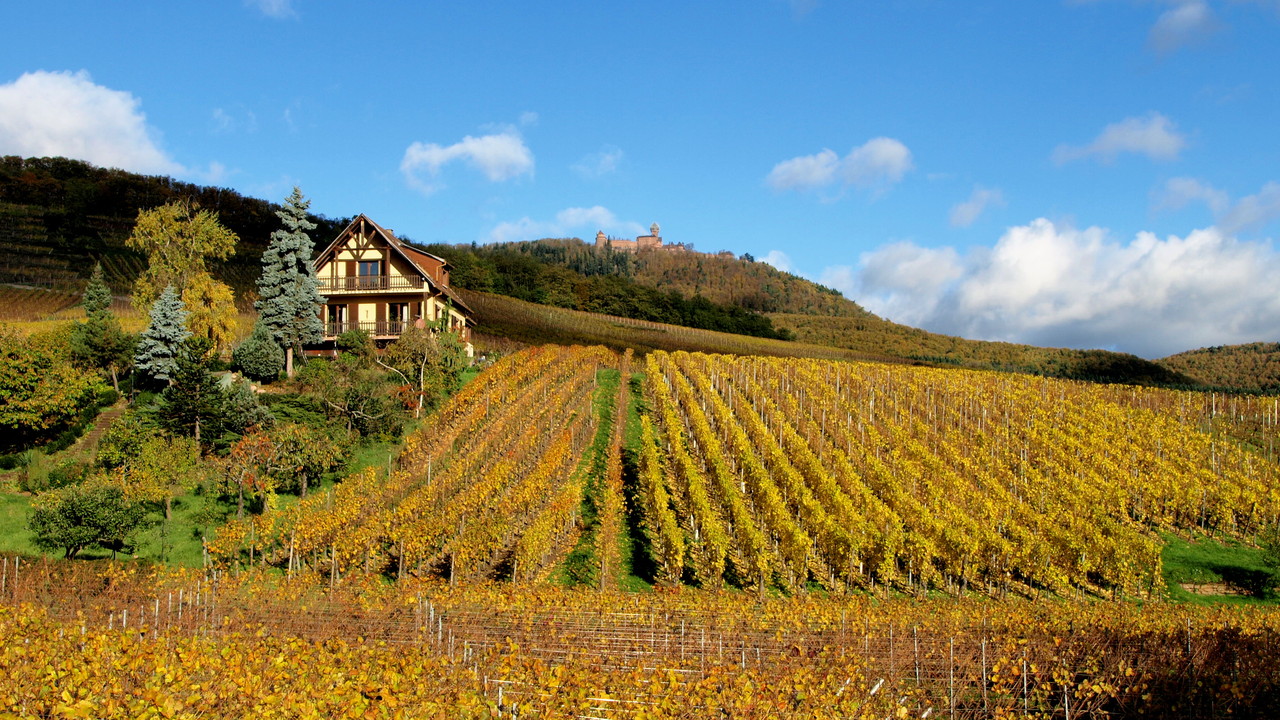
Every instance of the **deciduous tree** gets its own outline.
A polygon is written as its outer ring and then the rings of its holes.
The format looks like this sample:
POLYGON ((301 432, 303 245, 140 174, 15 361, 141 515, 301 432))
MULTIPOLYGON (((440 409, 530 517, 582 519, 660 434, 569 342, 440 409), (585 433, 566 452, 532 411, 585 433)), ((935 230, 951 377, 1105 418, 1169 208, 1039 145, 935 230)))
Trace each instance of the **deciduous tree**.
POLYGON ((76 367, 67 359, 34 341, 0 327, 0 399, 0 445, 18 446, 66 425, 106 387, 96 373, 76 367))
POLYGON ((388 347, 384 357, 376 362, 389 370, 410 389, 415 418, 420 417, 423 410, 433 405, 440 399, 455 389, 466 360, 465 349, 455 333, 443 330, 443 322, 431 328, 411 328, 388 347))
POLYGON ((191 312, 187 320, 188 327, 193 333, 209 338, 214 351, 224 348, 233 336, 236 313, 232 288, 210 276, 205 259, 224 260, 234 254, 238 236, 220 224, 216 214, 199 208, 186 201, 176 201, 153 209, 140 211, 133 232, 127 241, 128 247, 148 254, 148 268, 135 283, 132 301, 138 310, 150 306, 166 287, 173 286, 191 312))
POLYGON ((64 549, 66 558, 73 558, 86 548, 99 547, 112 550, 113 554, 128 547, 132 534, 141 526, 146 512, 141 503, 129 499, 121 487, 99 480, 92 480, 83 484, 70 486, 39 496, 33 505, 28 527, 33 532, 33 542, 40 548, 50 550, 64 549))

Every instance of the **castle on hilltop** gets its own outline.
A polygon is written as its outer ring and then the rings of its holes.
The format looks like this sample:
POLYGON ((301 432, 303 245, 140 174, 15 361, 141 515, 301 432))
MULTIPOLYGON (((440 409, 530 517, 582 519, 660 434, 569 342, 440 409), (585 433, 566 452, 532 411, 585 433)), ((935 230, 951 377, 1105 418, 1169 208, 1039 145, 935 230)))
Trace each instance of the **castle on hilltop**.
POLYGON ((599 248, 610 247, 614 250, 629 252, 635 252, 642 249, 653 249, 684 250, 689 249, 683 244, 664 245, 663 239, 660 235, 660 226, 656 222, 651 225, 649 234, 639 236, 634 240, 608 237, 602 230, 597 233, 594 245, 599 248))

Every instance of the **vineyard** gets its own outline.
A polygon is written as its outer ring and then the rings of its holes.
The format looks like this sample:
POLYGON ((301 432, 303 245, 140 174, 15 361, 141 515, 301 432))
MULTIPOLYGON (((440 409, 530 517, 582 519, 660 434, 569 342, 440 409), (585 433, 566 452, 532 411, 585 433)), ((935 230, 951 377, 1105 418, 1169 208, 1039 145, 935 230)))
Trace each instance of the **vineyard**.
MULTIPOLYGON (((206 547, 214 564, 270 564, 323 576, 334 584, 353 572, 447 578, 451 582, 502 578, 526 581, 544 579, 574 544, 590 460, 584 453, 598 431, 609 438, 613 427, 599 423, 591 408, 599 368, 617 366, 620 357, 602 348, 564 348, 548 346, 505 357, 453 398, 425 428, 410 437, 395 466, 386 472, 371 468, 344 481, 329 492, 314 494, 289 508, 228 523, 206 547)), ((606 452, 617 455, 618 445, 613 441, 606 452)))
POLYGON ((206 541, 207 565, 200 572, 119 564, 0 559, 0 632, 25 641, 0 645, 0 717, 170 717, 959 718, 1265 717, 1280 700, 1280 615, 1268 609, 1186 607, 1164 602, 1160 533, 1209 535, 1246 541, 1276 520, 1280 400, 1080 383, 1017 375, 822 360, 652 352, 641 359, 602 348, 542 346, 504 356, 437 409, 386 465, 356 472, 331 488, 230 521, 206 541), (654 581, 654 592, 619 592, 628 573, 654 581))
POLYGON ((1125 603, 1048 603, 1025 600, 876 601, 866 596, 773 598, 689 590, 654 595, 501 585, 458 586, 414 580, 329 591, 253 571, 172 573, 58 562, 21 562, 5 557, 0 582, 0 632, 24 641, 0 644, 0 712, 23 717, 235 717, 868 718, 1265 717, 1280 697, 1280 682, 1273 670, 1280 648, 1280 626, 1274 613, 1125 603))
POLYGON ((675 583, 688 576, 703 587, 783 588, 793 592, 814 581, 831 590, 896 588, 921 595, 927 591, 1075 595, 1145 597, 1162 590, 1158 530, 1250 536, 1276 520, 1280 502, 1272 453, 1277 424, 1275 400, 1234 398, 1217 408, 1215 396, 1083 384, 1014 375, 863 364, 658 352, 646 358, 646 379, 654 420, 645 422, 640 480, 647 528, 662 577, 675 583))

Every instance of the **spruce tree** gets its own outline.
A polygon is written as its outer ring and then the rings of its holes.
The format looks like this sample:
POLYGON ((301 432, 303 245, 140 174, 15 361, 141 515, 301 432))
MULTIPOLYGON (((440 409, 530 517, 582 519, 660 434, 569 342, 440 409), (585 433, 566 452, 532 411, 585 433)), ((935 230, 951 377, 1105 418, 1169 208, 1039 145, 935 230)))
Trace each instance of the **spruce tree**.
POLYGON ((119 392, 119 373, 128 367, 134 352, 134 337, 124 332, 111 310, 112 294, 104 280, 101 265, 97 263, 85 291, 82 302, 88 318, 84 323, 78 323, 72 333, 70 344, 73 358, 80 363, 109 372, 114 389, 119 392))
POLYGON ((263 268, 258 284, 260 299, 254 304, 260 315, 260 322, 270 330, 276 342, 285 349, 286 373, 292 378, 294 352, 301 352, 303 344, 322 339, 322 326, 318 312, 324 301, 318 290, 312 259, 314 246, 306 231, 316 227, 305 215, 310 203, 304 199, 299 188, 294 187, 282 210, 276 212, 284 224, 283 229, 273 232, 270 243, 262 258, 263 268))
POLYGON ((101 263, 95 263, 92 274, 84 293, 82 303, 87 316, 92 317, 97 314, 110 311, 112 300, 112 294, 104 279, 101 263))
POLYGON ((149 325, 139 337, 135 359, 136 369, 151 378, 167 382, 171 380, 177 368, 177 358, 181 344, 191 335, 185 324, 188 313, 173 286, 168 286, 152 306, 149 325))

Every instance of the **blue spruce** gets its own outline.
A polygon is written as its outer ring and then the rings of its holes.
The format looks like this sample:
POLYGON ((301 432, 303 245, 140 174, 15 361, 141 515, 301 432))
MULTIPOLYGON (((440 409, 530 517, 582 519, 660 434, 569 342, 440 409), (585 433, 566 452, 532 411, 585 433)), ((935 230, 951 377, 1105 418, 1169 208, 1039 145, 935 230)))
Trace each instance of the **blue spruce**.
POLYGON ((301 353, 303 344, 320 341, 323 329, 318 312, 324 301, 318 290, 312 259, 314 246, 306 231, 317 227, 306 216, 310 204, 296 186, 285 202, 284 208, 277 212, 285 227, 272 233, 270 243, 262 258, 263 270, 258 281, 259 299, 255 304, 261 322, 271 333, 276 342, 284 348, 286 371, 289 376, 293 376, 293 358, 295 352, 301 353))
POLYGON ((150 322, 139 338, 134 359, 136 369, 143 374, 156 380, 170 382, 177 367, 177 358, 181 344, 191 335, 185 324, 188 314, 182 301, 173 286, 168 286, 152 306, 150 313, 150 322))

